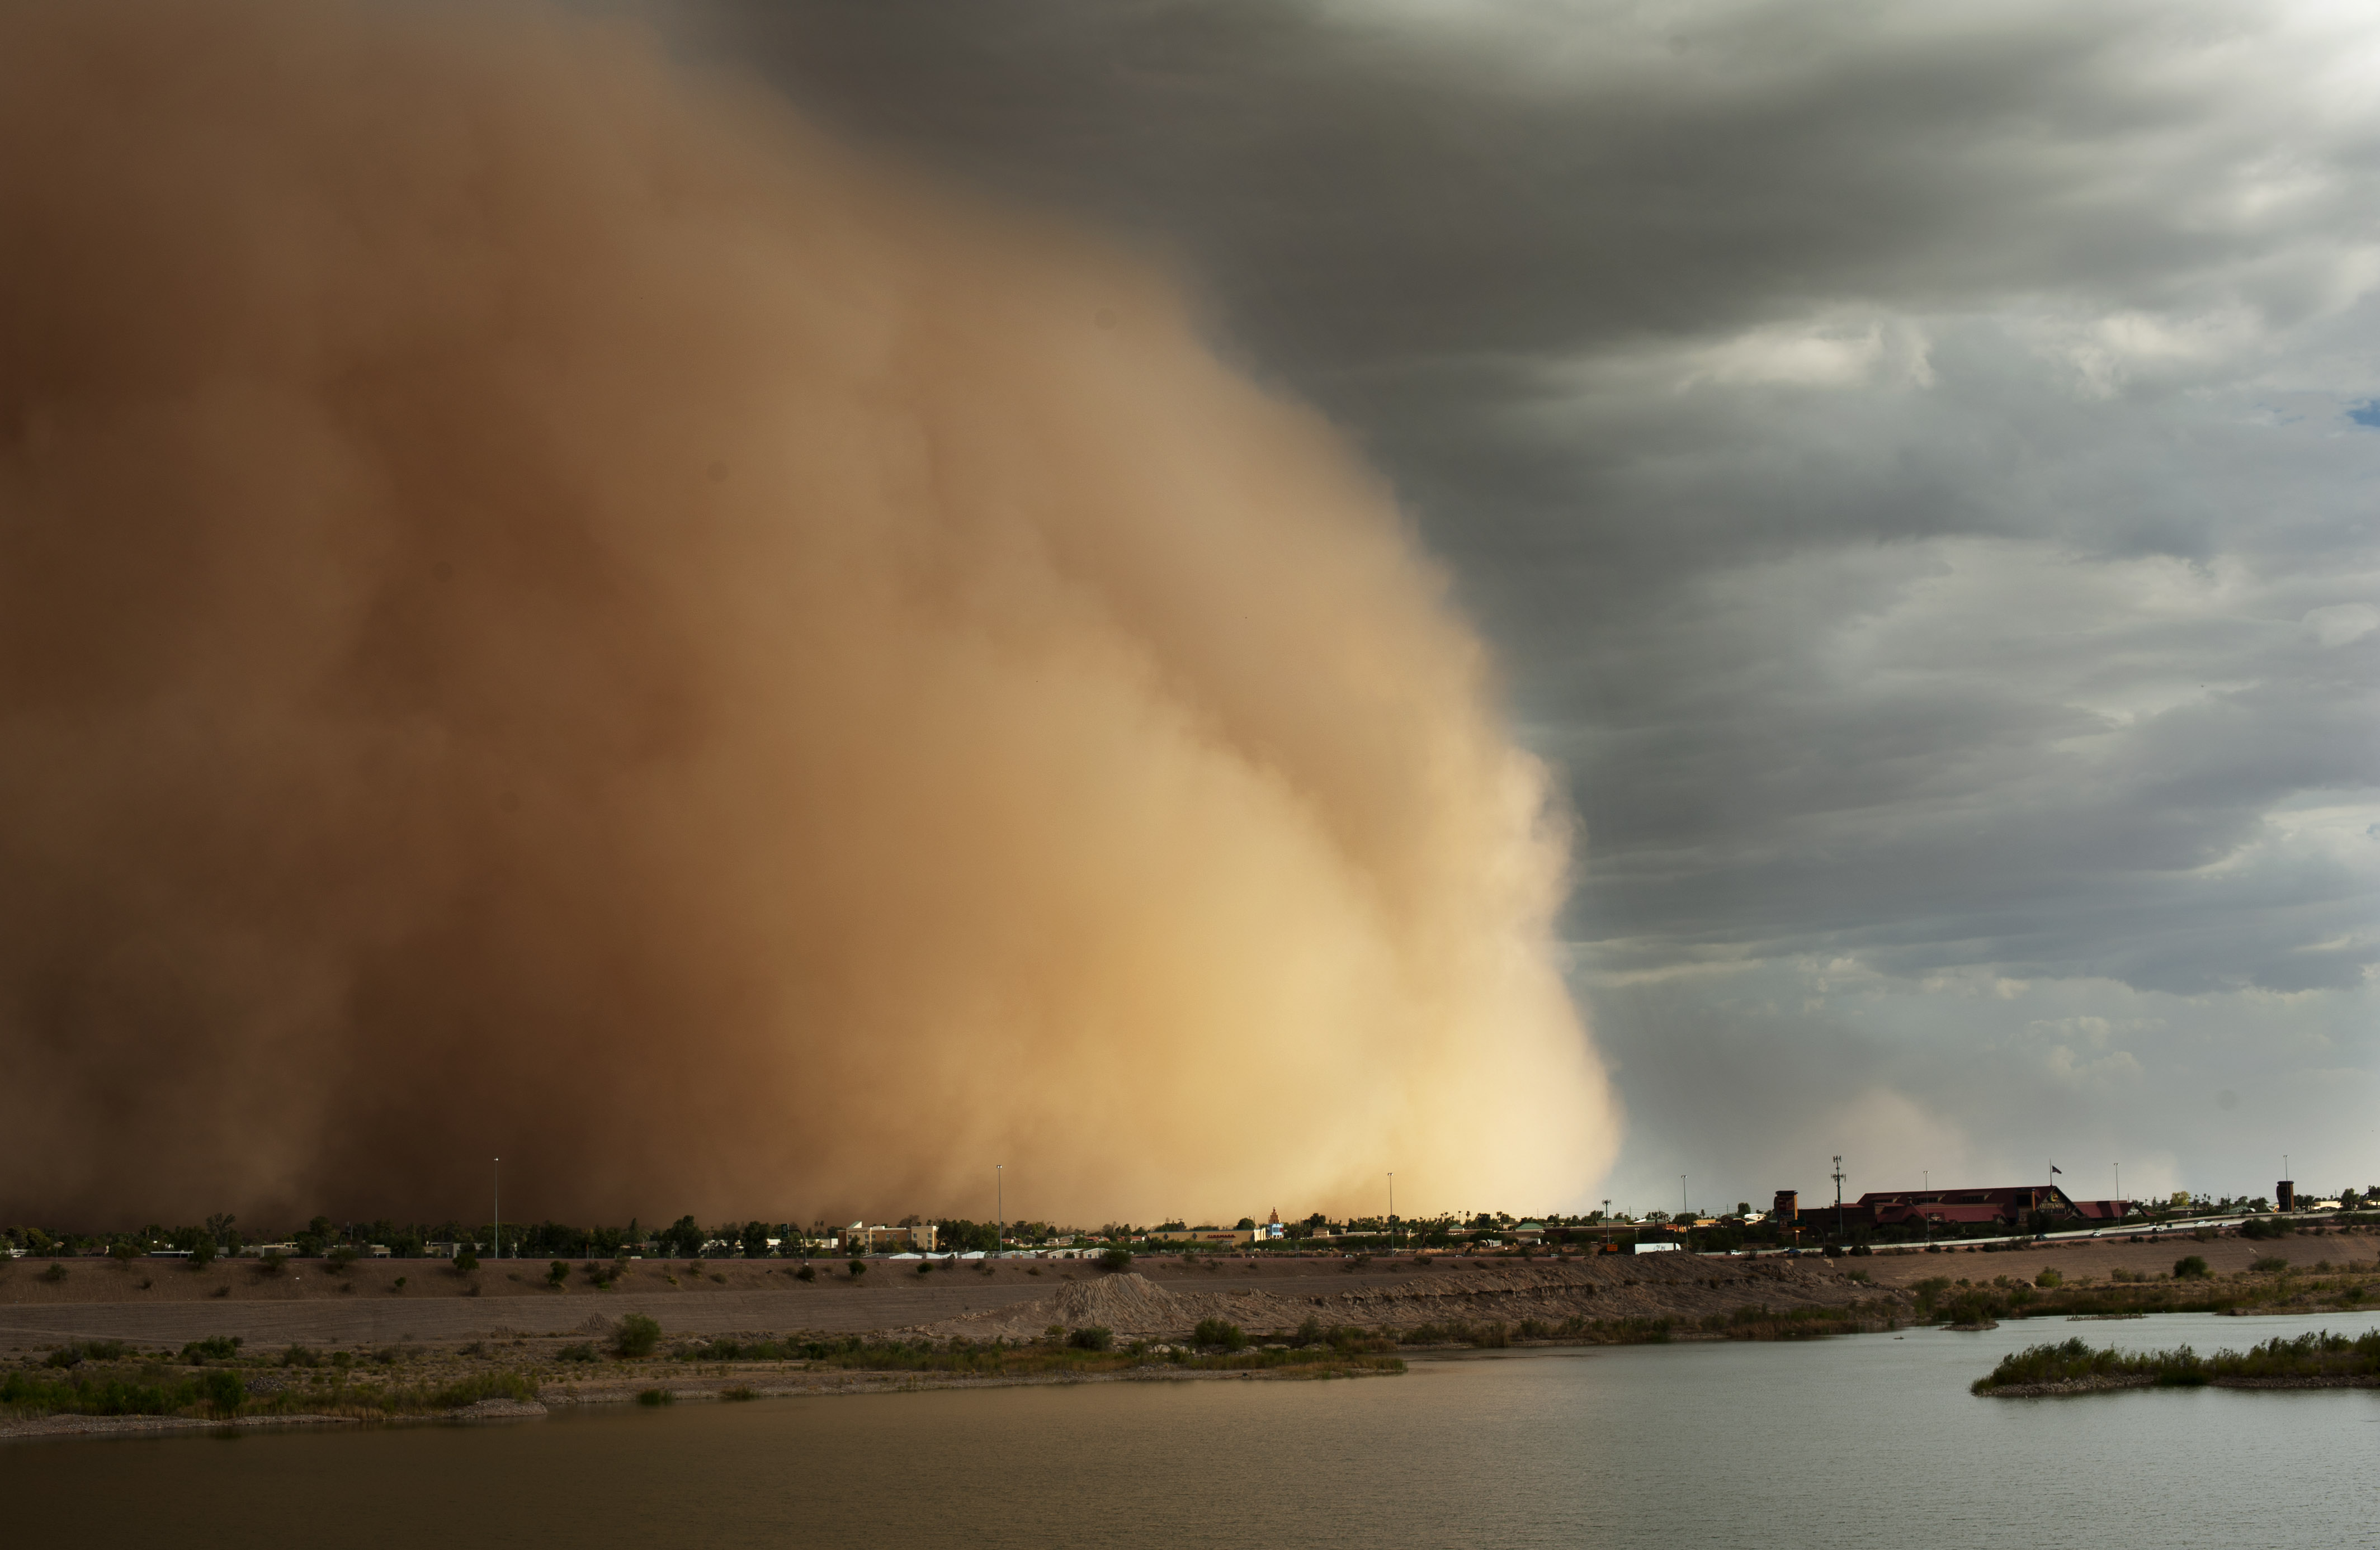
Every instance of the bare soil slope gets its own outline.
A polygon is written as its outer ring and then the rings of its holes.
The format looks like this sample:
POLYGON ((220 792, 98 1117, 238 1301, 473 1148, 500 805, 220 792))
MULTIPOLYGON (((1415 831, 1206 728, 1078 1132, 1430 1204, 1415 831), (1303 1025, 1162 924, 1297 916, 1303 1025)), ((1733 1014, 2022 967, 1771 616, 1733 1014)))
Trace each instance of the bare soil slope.
POLYGON ((2067 1281, 2087 1277, 2106 1281, 2117 1268, 2153 1278, 2168 1278, 2177 1260, 2189 1254, 2202 1257, 2217 1276, 2246 1271, 2255 1260, 2278 1256, 2305 1270, 2326 1261, 2335 1267, 2373 1260, 2380 1241, 2370 1229, 2345 1228, 2297 1234, 2276 1240, 2249 1240, 2223 1234, 2203 1242, 2185 1233, 2167 1233, 2138 1242, 2117 1237, 2031 1244, 1998 1253, 1965 1250, 1931 1253, 1878 1254, 1856 1261, 1879 1283, 1904 1288, 1931 1276, 1987 1281, 1999 1274, 2033 1279, 2045 1268, 2056 1268, 2067 1281))
POLYGON ((837 1262, 818 1262, 813 1281, 801 1282, 783 1262, 638 1263, 608 1290, 598 1290, 575 1265, 562 1290, 545 1285, 541 1264, 492 1263, 468 1278, 434 1261, 363 1262, 337 1276, 318 1261, 294 1261, 278 1276, 261 1275, 247 1261, 193 1270, 175 1262, 69 1261, 63 1281, 44 1281, 45 1261, 20 1261, 0 1268, 0 1350, 40 1348, 65 1337, 125 1338, 168 1346, 219 1334, 241 1336, 251 1347, 297 1341, 322 1345, 583 1336, 634 1310, 656 1318, 670 1334, 913 1331, 1039 1334, 1050 1324, 1099 1323, 1131 1335, 1185 1334, 1203 1317, 1220 1316, 1255 1331, 1294 1327, 1310 1314, 1324 1323, 1403 1329, 1427 1323, 1702 1316, 1748 1307, 1839 1306, 1876 1296, 1828 1261, 1732 1261, 1667 1255, 1524 1261, 1389 1260, 1362 1265, 1332 1258, 1137 1263, 1123 1291, 1094 1290, 1112 1280, 1087 1262, 1018 1262, 917 1273, 914 1262, 879 1262, 856 1279, 837 1262))

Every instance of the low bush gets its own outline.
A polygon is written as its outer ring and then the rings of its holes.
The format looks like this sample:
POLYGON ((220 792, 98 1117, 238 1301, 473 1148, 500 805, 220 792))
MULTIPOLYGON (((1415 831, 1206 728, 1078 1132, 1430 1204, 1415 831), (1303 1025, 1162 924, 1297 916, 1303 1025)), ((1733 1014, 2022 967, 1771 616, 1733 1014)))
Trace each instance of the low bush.
POLYGON ((2054 1289, 2064 1285, 2062 1274, 2053 1267, 2045 1267, 2034 1279, 2034 1286, 2044 1289, 2054 1289))
POLYGON ((2211 1272, 2207 1263, 2202 1256, 2189 1255, 2178 1260, 2174 1265, 2172 1274, 2174 1279, 2201 1279, 2211 1278, 2211 1272))
POLYGON ((1113 1347, 1113 1333, 1106 1326, 1091 1326, 1074 1329, 1067 1338, 1068 1345, 1075 1349, 1096 1351, 1108 1351, 1113 1347))
POLYGON ((453 1272, 457 1275, 468 1275, 478 1272, 480 1263, 475 1253, 468 1249, 457 1251, 453 1262, 453 1272))
POLYGON ((62 1282, 70 1274, 62 1264, 56 1261, 52 1261, 47 1269, 37 1278, 51 1283, 62 1282))
POLYGON ((661 1334, 661 1327, 656 1320, 640 1314, 629 1314, 620 1320, 613 1329, 613 1350, 622 1358, 638 1358, 650 1355, 656 1347, 661 1334))
POLYGON ((71 1413, 102 1415, 175 1414, 203 1406, 224 1415, 237 1411, 248 1399, 244 1381, 237 1372, 219 1369, 169 1383, 129 1381, 115 1376, 91 1376, 79 1373, 53 1378, 21 1369, 0 1375, 0 1409, 37 1413, 71 1413))
POLYGON ((315 1367, 321 1363, 321 1355, 317 1350, 292 1342, 280 1357, 280 1364, 285 1367, 315 1367))
POLYGON ((640 1391, 636 1398, 640 1405, 656 1407, 674 1404, 677 1398, 672 1390, 655 1387, 640 1391))
POLYGON ((747 1386, 735 1386, 721 1390, 718 1397, 723 1402, 740 1402, 755 1400, 759 1397, 754 1389, 747 1386))
POLYGON ((1239 1326, 1219 1318, 1208 1318, 1198 1323, 1194 1333, 1194 1342, 1200 1347, 1214 1348, 1235 1351, 1244 1349, 1247 1343, 1246 1337, 1239 1326))
POLYGON ((566 1262, 559 1260, 551 1261, 546 1278, 548 1286, 556 1290, 562 1289, 567 1281, 570 1272, 569 1266, 566 1262))
POLYGON ((278 1275, 285 1268, 285 1257, 277 1250, 268 1250, 256 1262, 255 1268, 258 1274, 267 1276, 278 1275))
POLYGON ((236 1336, 219 1336, 187 1343, 179 1352, 180 1360, 193 1365, 200 1365, 210 1361, 228 1361, 235 1358, 244 1339, 236 1336))
POLYGON ((2250 1265, 2252 1271, 2265 1273, 2286 1273, 2290 1267, 2289 1261, 2280 1255, 2258 1257, 2250 1265))
POLYGON ((813 1282, 816 1278, 816 1269, 810 1265, 805 1262, 795 1273, 797 1279, 806 1282, 813 1282))
POLYGON ((72 1369, 86 1360, 114 1361, 122 1359, 131 1349, 126 1342, 118 1340, 74 1341, 49 1352, 44 1361, 44 1366, 56 1369, 72 1369))
POLYGON ((848 1275, 856 1280, 867 1272, 868 1266, 864 1259, 853 1258, 848 1265, 848 1275))
POLYGON ((330 1250, 325 1257, 328 1269, 333 1273, 344 1275, 348 1272, 357 1257, 356 1251, 350 1246, 342 1244, 330 1250))
POLYGON ((1099 1259, 1101 1269, 1108 1272, 1121 1272, 1128 1269, 1133 1262, 1133 1253, 1129 1249, 1120 1246, 1111 1246, 1103 1251, 1099 1259))
POLYGON ((560 1348, 555 1353, 558 1361, 578 1362, 594 1362, 600 1359, 599 1351, 591 1342, 580 1342, 560 1348))

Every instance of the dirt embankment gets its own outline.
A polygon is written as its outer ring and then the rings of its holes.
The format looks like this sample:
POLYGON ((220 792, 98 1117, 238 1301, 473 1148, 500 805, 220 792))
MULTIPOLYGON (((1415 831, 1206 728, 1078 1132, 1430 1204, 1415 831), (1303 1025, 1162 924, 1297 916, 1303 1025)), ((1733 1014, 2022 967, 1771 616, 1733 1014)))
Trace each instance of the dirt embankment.
POLYGON ((1180 1301, 1111 1310, 1112 1316, 1075 1317, 1060 1297, 1113 1280, 1087 1261, 1018 1262, 917 1273, 916 1262, 877 1261, 856 1278, 839 1262, 817 1262, 807 1283, 784 1262, 638 1262, 608 1288, 597 1288, 576 1264, 559 1290, 545 1284, 543 1263, 493 1262, 468 1278, 435 1261, 361 1262, 341 1276, 316 1261, 294 1261, 275 1277, 236 1260, 196 1271, 174 1262, 69 1261, 64 1280, 44 1281, 45 1261, 18 1261, 0 1270, 0 1350, 38 1349, 67 1338, 121 1338, 168 1346, 217 1335, 240 1335, 251 1348, 294 1341, 327 1345, 580 1337, 634 1311, 656 1318, 670 1334, 939 1332, 1038 1336, 1050 1324, 1103 1323, 1127 1337, 1181 1335, 1205 1317, 1222 1317, 1251 1330, 1293 1329, 1310 1315, 1324 1324, 1402 1330, 1426 1324, 1706 1317, 1755 1305, 1781 1312, 1876 1300, 1886 1293, 1849 1279, 1840 1262, 1706 1259, 1678 1254, 1552 1260, 1383 1260, 1362 1265, 1336 1259, 1138 1261, 1130 1274, 1135 1283, 1180 1301))
POLYGON ((1638 1257, 1605 1256, 1567 1263, 1490 1262, 1489 1267, 1434 1269, 1386 1286, 1337 1289, 1321 1278, 1248 1286, 1164 1286, 1131 1273, 1059 1289, 1046 1298, 916 1326, 915 1332, 935 1338, 1014 1338, 1038 1337, 1049 1326, 1103 1326, 1126 1338, 1166 1338, 1186 1334, 1204 1319, 1221 1319, 1251 1332, 1290 1332, 1310 1318, 1321 1324, 1396 1332, 1433 1326, 1676 1319, 1689 1322, 1757 1306, 1779 1313, 1879 1302, 1899 1305, 1903 1295, 1852 1280, 1823 1262, 1743 1262, 1667 1255, 1638 1257))
POLYGON ((2193 1254, 2204 1259, 2218 1277, 2246 1271, 2258 1260, 2278 1257, 2303 1272, 2323 1265, 2342 1269, 2352 1262, 2370 1262, 2380 1248, 2380 1236, 2373 1229, 2350 1227, 2314 1230, 2270 1240, 2252 1240, 2219 1233, 2203 1241, 2185 1232, 2169 1232, 2133 1242, 2129 1236, 2034 1243, 1992 1253, 1973 1249, 1893 1253, 1884 1252, 1852 1262, 1867 1270, 1878 1284, 1903 1287, 1935 1276, 1986 1280, 2002 1274, 2029 1279, 2052 1267, 2070 1282, 2088 1277, 2107 1280, 2119 1269, 2150 1278, 2168 1278, 2178 1259, 2193 1254))

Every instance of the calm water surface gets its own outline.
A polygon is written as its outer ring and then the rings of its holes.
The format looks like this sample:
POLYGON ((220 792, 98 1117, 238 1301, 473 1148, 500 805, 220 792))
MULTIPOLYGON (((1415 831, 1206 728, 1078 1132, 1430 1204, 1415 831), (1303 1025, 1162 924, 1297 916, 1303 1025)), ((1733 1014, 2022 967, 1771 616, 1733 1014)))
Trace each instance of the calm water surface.
POLYGON ((2236 1345, 2318 1326, 2360 1334, 2380 1314, 2302 1319, 2166 1318, 2090 1324, 2016 1323, 1979 1335, 1925 1330, 1793 1345, 1723 1344, 1521 1353, 1416 1363, 1407 1377, 1344 1382, 1112 1385, 618 1409, 523 1423, 0 1446, 0 1517, 15 1544, 163 1532, 177 1546, 259 1543, 273 1524, 344 1545, 469 1537, 695 1534, 706 1547, 911 1543, 957 1536, 969 1546, 1058 1546, 1148 1539, 1171 1546, 1989 1546, 2197 1547, 2380 1545, 2380 1391, 2144 1391, 2051 1401, 1977 1400, 1965 1387, 2008 1350, 2071 1334, 2130 1348, 2236 1345))

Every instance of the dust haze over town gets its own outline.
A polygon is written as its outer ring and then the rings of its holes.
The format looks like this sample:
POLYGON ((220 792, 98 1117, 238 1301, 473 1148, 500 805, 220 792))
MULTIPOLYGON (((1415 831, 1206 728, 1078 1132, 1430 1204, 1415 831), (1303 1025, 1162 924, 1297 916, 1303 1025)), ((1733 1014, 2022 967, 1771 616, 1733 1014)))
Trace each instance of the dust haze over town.
POLYGON ((2325 1186, 2380 1177, 2369 1107, 2380 869, 2380 584, 2367 490, 2380 454, 2371 42, 2345 14, 2295 6, 1680 7, 795 4, 455 7, 243 2, 0 12, 0 1035, 12 1153, 0 1217, 468 1214, 500 1153, 525 1213, 570 1218, 981 1217, 1002 1162, 1017 1216, 1081 1222, 1374 1213, 1391 1169, 1405 1213, 1725 1207, 1849 1167, 1852 1191, 2069 1179, 2079 1195, 2266 1190, 2285 1151, 2325 1186))

